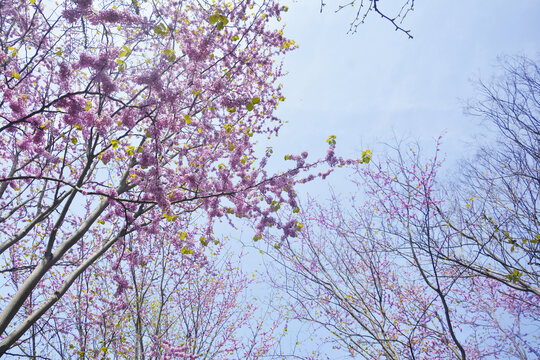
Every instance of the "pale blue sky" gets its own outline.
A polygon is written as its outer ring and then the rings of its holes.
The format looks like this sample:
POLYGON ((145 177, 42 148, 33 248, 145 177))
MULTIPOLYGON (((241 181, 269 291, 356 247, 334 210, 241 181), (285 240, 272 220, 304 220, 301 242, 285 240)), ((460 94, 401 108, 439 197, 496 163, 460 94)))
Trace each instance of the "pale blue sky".
MULTIPOLYGON (((301 46, 286 57, 285 64, 289 74, 283 79, 286 101, 279 108, 278 115, 289 123, 284 127, 278 139, 272 143, 280 160, 283 154, 308 150, 312 156, 324 156, 325 141, 330 133, 337 136, 339 154, 355 156, 364 148, 376 148, 377 143, 391 140, 394 132, 398 137, 406 136, 428 142, 445 131, 444 147, 450 162, 473 150, 474 138, 483 132, 477 120, 463 114, 463 108, 467 99, 475 94, 472 80, 480 78, 487 80, 495 73, 497 57, 501 55, 523 55, 534 57, 540 56, 540 1, 534 0, 507 1, 495 0, 417 1, 415 11, 408 15, 405 27, 411 29, 414 39, 408 39, 402 33, 394 31, 391 24, 372 14, 354 35, 347 35, 348 25, 353 15, 351 11, 334 14, 338 1, 328 0, 325 12, 319 14, 320 4, 318 0, 289 1, 289 11, 282 19, 286 25, 285 34, 301 46)), ((396 3, 400 0, 386 0, 387 3, 396 3)), ((378 6, 383 6, 385 1, 380 1, 378 6)))

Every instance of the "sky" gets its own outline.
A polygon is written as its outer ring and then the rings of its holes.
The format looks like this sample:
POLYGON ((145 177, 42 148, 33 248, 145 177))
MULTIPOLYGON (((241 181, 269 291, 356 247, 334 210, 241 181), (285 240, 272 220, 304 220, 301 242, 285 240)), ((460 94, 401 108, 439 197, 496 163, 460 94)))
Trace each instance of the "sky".
MULTIPOLYGON (((398 139, 416 141, 424 148, 433 149, 434 139, 443 134, 442 150, 447 158, 446 166, 450 169, 455 168, 464 157, 472 156, 487 132, 486 127, 478 118, 463 114, 467 101, 478 95, 474 85, 480 79, 487 82, 501 71, 497 67, 497 58, 503 56, 523 55, 532 58, 540 58, 540 1, 534 0, 507 1, 495 0, 416 1, 415 10, 408 15, 403 27, 410 29, 414 39, 409 39, 402 33, 395 31, 391 24, 374 15, 370 16, 355 34, 346 34, 354 14, 350 11, 334 12, 340 2, 329 0, 322 14, 319 0, 302 0, 285 3, 289 8, 282 21, 285 35, 294 40, 300 47, 285 57, 285 65, 288 75, 282 79, 286 101, 279 106, 277 115, 287 123, 282 129, 278 138, 273 138, 271 144, 275 153, 274 170, 279 170, 285 154, 309 151, 311 159, 325 156, 328 135, 337 135, 337 155, 357 158, 364 149, 372 149, 374 159, 384 151, 383 142, 391 143, 398 139)), ((296 188, 301 197, 308 194, 319 199, 327 198, 329 187, 344 195, 349 191, 347 176, 351 173, 340 169, 330 176, 327 181, 316 181, 296 188)), ((381 0, 378 5, 384 9, 384 4, 397 4, 400 0, 381 0)), ((250 237, 245 233, 237 236, 249 243, 250 237)), ((260 259, 250 256, 251 262, 254 266, 260 259)))
MULTIPOLYGON (((284 33, 298 44, 299 48, 286 56, 285 65, 288 74, 283 80, 286 101, 279 107, 278 116, 288 122, 272 145, 276 151, 276 159, 283 159, 282 155, 307 150, 315 158, 324 156, 328 135, 337 135, 337 153, 343 156, 356 157, 366 148, 373 149, 375 157, 382 143, 405 138, 430 146, 434 139, 443 133, 443 149, 450 165, 473 152, 479 138, 486 131, 477 118, 464 115, 465 103, 476 95, 474 82, 480 79, 487 81, 498 72, 496 58, 506 55, 523 55, 533 58, 540 56, 539 30, 540 0, 505 1, 497 0, 416 1, 415 10, 407 16, 404 27, 410 29, 414 39, 409 39, 402 33, 395 31, 391 24, 375 15, 371 15, 355 34, 346 34, 354 14, 349 9, 335 14, 339 1, 328 0, 324 11, 320 14, 320 2, 316 0, 288 1, 289 10, 282 18, 285 25, 284 33)), ((316 183, 305 187, 312 195, 328 187, 316 183)), ((385 4, 399 4, 400 0, 387 0, 378 2, 383 11, 385 4)), ((336 174, 329 178, 330 184, 340 181, 341 174, 336 174)))

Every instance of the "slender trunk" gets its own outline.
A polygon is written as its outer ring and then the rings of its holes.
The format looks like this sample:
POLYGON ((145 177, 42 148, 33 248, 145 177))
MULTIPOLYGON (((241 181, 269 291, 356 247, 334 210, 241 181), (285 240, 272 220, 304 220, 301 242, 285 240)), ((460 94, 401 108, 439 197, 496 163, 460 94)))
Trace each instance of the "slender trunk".
POLYGON ((33 290, 46 273, 62 258, 64 254, 84 236, 90 227, 106 208, 109 204, 108 200, 104 200, 100 204, 80 226, 74 233, 51 254, 47 257, 43 258, 33 271, 24 282, 0 315, 0 333, 4 333, 17 313, 31 294, 33 290))
POLYGON ((80 275, 107 251, 118 239, 124 236, 126 232, 123 230, 108 240, 95 252, 78 267, 71 274, 57 290, 54 294, 49 297, 43 304, 30 315, 14 330, 5 338, 0 343, 0 356, 4 355, 31 326, 62 297, 80 275))

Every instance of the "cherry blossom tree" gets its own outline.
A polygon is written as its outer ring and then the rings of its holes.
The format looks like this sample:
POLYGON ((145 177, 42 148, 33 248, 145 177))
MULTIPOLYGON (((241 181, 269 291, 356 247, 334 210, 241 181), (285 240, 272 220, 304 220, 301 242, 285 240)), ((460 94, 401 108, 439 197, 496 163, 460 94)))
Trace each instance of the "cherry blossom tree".
POLYGON ((248 290, 252 282, 240 269, 239 257, 221 253, 223 244, 204 245, 187 241, 181 245, 183 250, 178 251, 179 244, 173 244, 163 233, 143 243, 130 238, 119 241, 95 264, 79 277, 50 314, 33 324, 31 341, 20 343, 17 353, 51 358, 76 359, 108 358, 123 359, 257 359, 269 354, 280 337, 276 331, 281 319, 280 314, 273 314, 275 322, 259 319, 256 302, 250 298, 248 290))
POLYGON ((502 72, 489 83, 479 82, 480 97, 470 104, 469 112, 480 117, 496 131, 496 141, 490 145, 484 146, 472 160, 465 164, 465 175, 459 187, 460 199, 468 199, 456 205, 449 225, 460 231, 464 246, 471 249, 470 256, 455 256, 454 261, 483 275, 505 283, 517 289, 540 295, 540 220, 538 206, 540 198, 540 101, 540 69, 534 60, 523 57, 504 57, 499 61, 502 72))
POLYGON ((309 322, 327 330, 329 342, 348 351, 351 357, 405 359, 494 358, 517 359, 539 358, 537 334, 540 330, 540 294, 538 250, 540 238, 538 202, 540 192, 539 169, 540 140, 539 123, 540 71, 535 61, 521 57, 509 57, 502 60, 503 73, 490 83, 480 83, 480 97, 469 106, 471 112, 482 117, 487 129, 494 129, 495 136, 490 145, 482 147, 473 159, 463 161, 453 183, 441 178, 440 136, 433 157, 425 158, 417 144, 389 146, 390 153, 374 163, 369 153, 364 153, 360 162, 370 162, 369 167, 359 166, 355 173, 356 192, 348 203, 333 194, 328 205, 310 199, 295 218, 302 230, 297 241, 282 240, 268 234, 269 246, 266 250, 279 264, 280 276, 272 276, 274 282, 291 297, 296 319, 309 322))
MULTIPOLYGON (((296 46, 276 26, 285 8, 272 0, 255 1, 243 0, 224 2, 191 1, 81 0, 76 1, 16 0, 0 4, 0 65, 2 69, 0 112, 0 170, 1 274, 0 355, 27 338, 21 337, 60 300, 83 273, 114 248, 136 243, 149 247, 164 234, 177 253, 192 251, 189 244, 214 242, 213 227, 217 220, 232 222, 236 218, 247 218, 259 224, 259 232, 272 224, 288 235, 295 233, 294 222, 281 223, 271 215, 280 206, 297 206, 293 186, 314 176, 300 179, 300 172, 309 170, 317 163, 306 163, 307 154, 289 157, 294 165, 273 176, 264 169, 272 148, 258 158, 254 147, 256 140, 277 135, 282 123, 272 114, 280 101, 284 101, 278 81, 282 75, 280 57, 296 46)), ((89 273, 74 288, 80 292, 85 284, 116 281, 122 290, 127 274, 103 265, 95 281, 89 273)), ((148 286, 146 278, 133 276, 132 288, 148 286)), ((147 328, 138 349, 140 354, 149 349, 147 328)), ((334 166, 338 161, 331 148, 325 161, 334 166)))
POLYGON ((447 200, 449 193, 440 188, 437 176, 441 163, 438 150, 433 158, 423 159, 417 147, 397 147, 392 155, 381 161, 358 169, 355 177, 357 192, 347 205, 334 194, 327 206, 312 200, 305 204, 297 219, 303 230, 295 241, 274 240, 266 250, 281 267, 271 267, 281 272, 273 277, 273 282, 290 296, 295 319, 309 322, 328 332, 328 342, 353 358, 426 359, 462 359, 499 358, 525 359, 538 357, 538 338, 540 307, 540 297, 536 294, 514 286, 512 281, 503 281, 484 275, 471 266, 463 266, 455 259, 472 254, 476 248, 463 246, 462 237, 463 230, 455 230, 442 210, 454 210, 454 203, 447 200))

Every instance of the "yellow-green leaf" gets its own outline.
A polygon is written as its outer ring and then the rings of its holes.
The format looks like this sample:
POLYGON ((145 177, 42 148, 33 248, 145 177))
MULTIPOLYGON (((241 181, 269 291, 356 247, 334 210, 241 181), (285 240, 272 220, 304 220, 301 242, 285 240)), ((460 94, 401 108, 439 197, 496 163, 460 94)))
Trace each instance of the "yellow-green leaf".
POLYGON ((212 25, 216 24, 219 19, 219 15, 218 14, 214 14, 209 17, 209 21, 212 25))
POLYGON ((370 162, 372 153, 369 149, 367 150, 365 150, 362 154, 362 162, 366 164, 368 164, 370 162))
POLYGON ((192 254, 193 252, 193 250, 186 248, 188 247, 184 247, 181 249, 181 253, 184 254, 192 254))
POLYGON ((335 145, 336 143, 336 136, 334 135, 330 135, 328 139, 327 138, 327 143, 331 145, 335 145))

